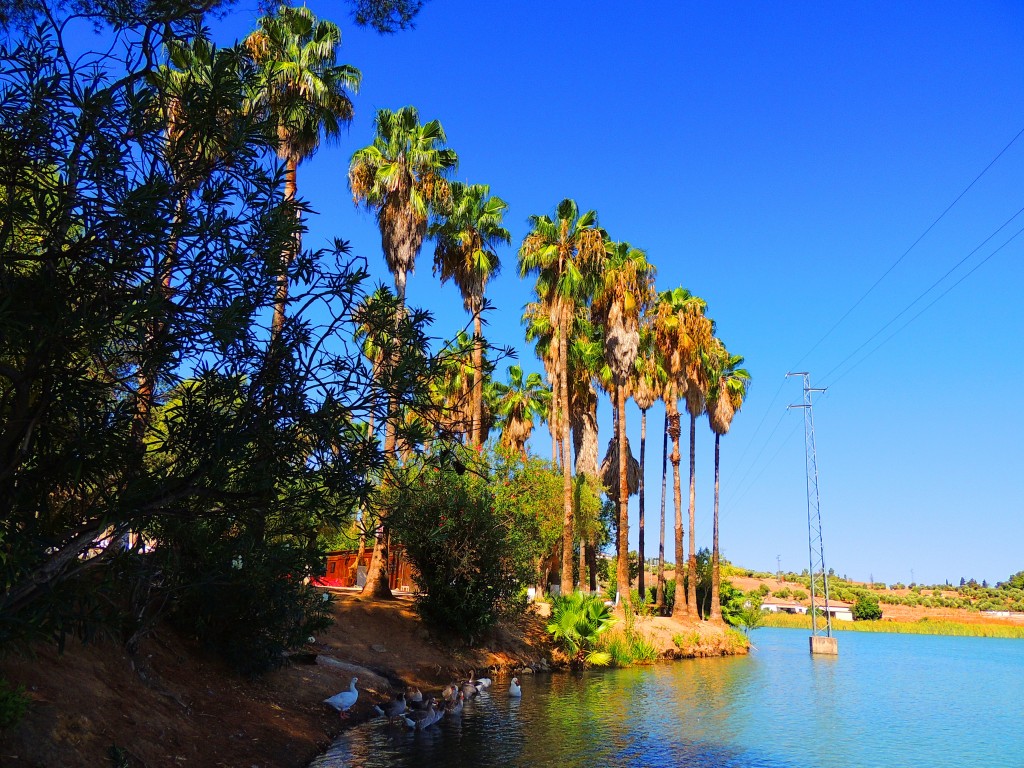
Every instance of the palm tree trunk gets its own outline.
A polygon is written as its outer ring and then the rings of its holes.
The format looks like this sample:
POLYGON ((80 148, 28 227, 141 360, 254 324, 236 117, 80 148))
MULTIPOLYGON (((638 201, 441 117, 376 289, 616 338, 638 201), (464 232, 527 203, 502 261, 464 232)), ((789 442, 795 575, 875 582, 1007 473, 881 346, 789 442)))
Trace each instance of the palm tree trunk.
POLYGON ((618 440, 619 457, 618 476, 618 535, 617 558, 617 587, 622 602, 628 602, 631 598, 628 556, 628 484, 627 480, 628 454, 625 431, 625 387, 617 383, 615 387, 616 409, 617 416, 615 427, 615 433, 618 440))
POLYGON ((475 445, 482 445, 485 439, 483 432, 483 353, 482 324, 479 308, 474 307, 474 342, 473 359, 474 377, 471 430, 470 435, 470 444, 475 445))
POLYGON ((561 428, 563 489, 564 499, 562 556, 561 565, 561 593, 567 595, 573 591, 573 571, 572 564, 574 533, 574 518, 572 500, 572 479, 570 462, 567 454, 570 443, 570 424, 568 416, 568 346, 567 342, 568 318, 565 308, 560 312, 559 345, 559 373, 561 393, 561 403, 560 424, 561 428))
POLYGON ((720 584, 719 579, 719 457, 720 435, 716 432, 715 441, 715 462, 713 532, 712 571, 710 617, 712 621, 721 622, 722 618, 719 591, 720 584))
MULTIPOLYGON (((274 312, 272 322, 272 338, 276 338, 284 324, 285 316, 285 307, 288 295, 288 271, 291 263, 300 248, 299 234, 297 230, 292 247, 285 251, 282 255, 282 262, 280 271, 277 277, 277 285, 274 301, 274 312)), ((296 175, 297 171, 297 162, 290 158, 286 160, 285 175, 284 202, 289 203, 294 201, 297 191, 296 175)), ((301 216, 296 210, 296 217, 301 216)))
POLYGON ((670 459, 673 469, 673 493, 675 516, 674 536, 675 540, 675 569, 676 581, 674 602, 672 616, 678 618, 688 615, 684 577, 685 552, 683 542, 683 536, 680 469, 681 456, 679 449, 680 428, 678 409, 672 416, 671 432, 673 449, 670 459))
POLYGON ((589 577, 589 589, 592 594, 596 594, 598 590, 597 573, 597 553, 596 534, 592 534, 591 540, 587 542, 586 549, 589 577))
POLYGON ((665 538, 667 471, 668 449, 668 414, 666 409, 665 424, 663 435, 663 458, 661 492, 660 523, 659 557, 656 598, 656 605, 663 610, 665 603, 665 538))
POLYGON ((688 612, 699 617, 700 613, 697 607, 696 592, 697 570, 695 531, 695 433, 696 417, 690 414, 690 474, 689 497, 689 543, 687 596, 688 612))
POLYGON ((644 481, 645 467, 646 419, 646 409, 642 409, 641 414, 640 468, 639 487, 638 549, 639 572, 638 577, 638 593, 641 605, 646 602, 645 570, 646 570, 644 541, 645 525, 645 485, 644 481))
MULTIPOLYGON (((373 599, 394 599, 390 587, 390 579, 388 569, 389 556, 388 547, 388 531, 386 513, 382 508, 376 533, 374 546, 364 586, 360 595, 373 599)), ((397 405, 393 396, 388 398, 387 415, 384 424, 385 435, 383 449, 385 461, 396 463, 396 431, 397 405)))

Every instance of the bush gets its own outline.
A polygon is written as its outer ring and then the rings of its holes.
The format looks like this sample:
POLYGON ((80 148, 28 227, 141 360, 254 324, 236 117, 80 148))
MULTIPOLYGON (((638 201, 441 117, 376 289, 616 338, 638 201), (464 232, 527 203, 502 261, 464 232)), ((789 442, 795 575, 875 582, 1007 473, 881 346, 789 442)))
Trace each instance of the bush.
POLYGON ((22 686, 12 688, 6 680, 0 679, 0 729, 5 729, 18 723, 27 711, 29 701, 22 686))
POLYGON ((878 620, 882 618, 882 611, 880 607, 878 597, 868 593, 863 593, 856 601, 852 609, 852 613, 855 620, 861 621, 866 620, 878 620))
POLYGON ((552 606, 552 619, 546 628, 573 666, 607 666, 612 660, 612 655, 606 650, 598 650, 601 637, 615 622, 610 607, 606 605, 602 597, 575 591, 572 595, 555 597, 552 606))

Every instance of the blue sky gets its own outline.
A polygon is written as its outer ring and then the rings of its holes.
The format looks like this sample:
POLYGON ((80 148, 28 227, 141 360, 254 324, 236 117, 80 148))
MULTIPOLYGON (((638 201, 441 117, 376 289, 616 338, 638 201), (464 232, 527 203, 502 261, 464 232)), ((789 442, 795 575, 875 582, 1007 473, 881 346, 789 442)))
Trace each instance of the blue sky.
MULTIPOLYGON (((381 280, 389 282, 372 216, 353 207, 345 180, 349 155, 370 141, 375 109, 415 105, 424 119, 440 119, 461 159, 457 179, 488 184, 511 205, 506 221, 518 245, 530 214, 549 213, 563 196, 595 210, 612 236, 644 248, 658 268, 658 289, 682 285, 706 299, 722 340, 746 360, 755 384, 722 447, 722 546, 726 557, 749 568, 800 570, 808 565, 802 420, 785 405, 800 401, 800 384, 783 378, 788 370, 810 370, 812 385, 830 387, 814 406, 826 563, 851 578, 928 583, 964 577, 997 581, 1024 567, 1024 477, 1019 439, 1024 423, 1018 390, 1024 325, 1016 298, 1024 277, 1024 234, 977 266, 1024 225, 1021 214, 915 306, 854 355, 856 350, 1024 206, 1024 137, 1017 139, 915 247, 906 251, 1024 127, 1024 6, 1014 2, 820 4, 557 3, 430 0, 411 31, 384 38, 354 26, 337 3, 311 2, 313 11, 342 25, 341 60, 364 71, 350 133, 299 167, 299 190, 318 211, 305 244, 316 248, 335 235, 350 240, 381 280), (962 282, 882 346, 877 346, 961 277, 962 282)), ((486 331, 494 343, 515 346, 526 369, 542 370, 518 323, 532 285, 517 278, 515 246, 500 253, 505 269, 488 291, 495 308, 486 331)), ((435 334, 449 336, 468 321, 455 287, 432 279, 429 244, 409 282, 409 302, 436 312, 435 334)), ((698 545, 710 545, 713 440, 704 420, 698 422, 698 545)), ((662 408, 649 411, 647 554, 656 554, 662 408)), ((213 30, 223 44, 251 29, 256 13, 244 2, 213 30)), ((638 452, 640 415, 633 407, 627 415, 631 442, 638 452)), ((602 448, 610 433, 610 405, 601 401, 602 448)), ((541 425, 533 448, 547 456, 551 440, 541 425)), ((630 540, 636 544, 636 498, 630 540)))

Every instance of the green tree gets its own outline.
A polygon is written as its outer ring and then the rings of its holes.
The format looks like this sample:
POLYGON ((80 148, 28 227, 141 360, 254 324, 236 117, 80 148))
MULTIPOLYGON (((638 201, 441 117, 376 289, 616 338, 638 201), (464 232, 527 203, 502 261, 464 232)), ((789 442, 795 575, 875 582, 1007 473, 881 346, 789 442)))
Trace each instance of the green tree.
MULTIPOLYGON (((259 79, 250 108, 267 114, 276 138, 278 156, 285 164, 284 202, 300 217, 303 209, 297 202, 297 166, 315 153, 323 138, 337 139, 354 114, 349 92, 357 92, 362 74, 352 66, 336 64, 337 50, 342 38, 338 26, 328 21, 318 20, 308 8, 281 5, 274 14, 260 17, 257 29, 246 38, 244 46, 258 69, 259 79)), ((273 332, 279 334, 284 322, 289 287, 288 269, 301 247, 301 228, 297 228, 293 244, 281 253, 274 304, 273 332)))
POLYGON ((520 276, 537 275, 535 290, 540 302, 552 320, 557 351, 556 360, 557 389, 554 400, 565 459, 562 463, 564 503, 563 540, 561 564, 561 588, 563 595, 573 591, 573 543, 572 470, 568 458, 570 435, 568 369, 568 330, 576 307, 592 295, 598 278, 597 268, 604 260, 604 233, 598 226, 596 213, 592 210, 581 214, 575 201, 565 198, 557 206, 554 219, 544 215, 530 216, 529 223, 531 229, 520 246, 518 257, 520 276))
POLYGON ((750 384, 750 373, 742 367, 744 357, 730 354, 719 340, 715 339, 706 360, 709 385, 707 397, 707 413, 710 426, 715 435, 715 455, 712 569, 711 620, 721 620, 719 593, 720 581, 719 552, 719 493, 720 437, 728 432, 733 418, 742 406, 750 384))
POLYGON ((882 611, 880 606, 878 596, 865 592, 858 596, 852 609, 852 613, 855 620, 878 620, 882 618, 882 611))
POLYGON ((551 398, 551 391, 543 382, 539 374, 531 373, 524 378, 522 368, 516 364, 508 368, 508 383, 494 381, 490 389, 501 432, 500 443, 508 449, 526 456, 526 443, 532 433, 535 418, 546 418, 551 398))
POLYGON ((631 588, 627 566, 628 542, 628 494, 627 472, 628 442, 626 438, 626 391, 633 377, 633 372, 640 345, 640 318, 654 297, 653 281, 654 269, 649 263, 644 252, 624 242, 606 244, 607 256, 602 268, 603 280, 595 295, 593 308, 603 327, 604 355, 613 375, 616 411, 615 434, 619 451, 616 501, 618 505, 618 564, 617 578, 619 593, 628 596, 631 588))
MULTIPOLYGON (((356 151, 350 161, 348 177, 354 200, 374 210, 381 234, 384 257, 393 276, 400 308, 404 308, 407 276, 412 271, 426 235, 430 210, 446 206, 448 187, 445 177, 457 164, 457 154, 446 146, 447 139, 441 124, 435 120, 422 125, 415 107, 404 107, 396 111, 378 110, 374 121, 375 135, 371 144, 356 151)), ((385 534, 377 538, 363 593, 369 596, 384 598, 391 597, 387 572, 386 530, 387 516, 383 514, 380 523, 385 534)), ((399 414, 397 404, 391 401, 385 423, 384 452, 394 457, 399 414)))
POLYGON ((499 244, 511 244, 511 235, 502 225, 502 219, 509 206, 500 198, 491 195, 488 185, 468 185, 453 181, 451 185, 451 207, 430 226, 428 233, 436 239, 435 260, 435 274, 439 272, 442 284, 451 278, 461 292, 466 310, 471 314, 474 329, 472 419, 469 437, 470 444, 480 445, 487 439, 483 427, 484 387, 482 313, 485 306, 484 293, 488 280, 499 273, 500 263, 496 250, 499 244))

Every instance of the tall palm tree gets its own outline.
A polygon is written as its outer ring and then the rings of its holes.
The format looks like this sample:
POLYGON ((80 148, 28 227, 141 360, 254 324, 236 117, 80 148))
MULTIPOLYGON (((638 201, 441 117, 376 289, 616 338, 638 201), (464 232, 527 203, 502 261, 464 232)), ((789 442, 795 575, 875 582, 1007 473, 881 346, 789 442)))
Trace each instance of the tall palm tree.
POLYGON ((600 318, 604 331, 604 354, 613 375, 615 395, 615 437, 619 449, 617 502, 618 506, 617 579, 619 594, 628 600, 630 593, 630 583, 628 563, 628 485, 627 481, 628 443, 626 436, 626 396, 639 350, 640 338, 640 318, 655 296, 653 285, 654 267, 647 260, 645 252, 625 242, 607 243, 602 283, 594 299, 594 312, 600 318))
MULTIPOLYGON (((352 120, 354 110, 349 94, 358 92, 362 74, 353 66, 336 64, 337 49, 341 41, 340 28, 328 21, 318 20, 308 8, 280 5, 275 14, 260 17, 258 28, 245 39, 244 45, 259 72, 259 83, 253 94, 251 108, 268 115, 276 134, 278 156, 285 164, 284 200, 287 205, 294 205, 297 192, 297 166, 314 154, 323 139, 335 140, 352 120)), ((298 234, 293 245, 282 254, 282 263, 278 274, 272 330, 275 336, 283 325, 288 292, 288 268, 301 247, 298 234)))
POLYGON ((558 415, 565 455, 562 462, 564 494, 563 534, 561 568, 561 590, 564 595, 573 590, 573 537, 572 470, 568 455, 570 439, 568 381, 568 329, 575 307, 586 297, 591 295, 598 278, 597 268, 605 259, 604 234, 598 225, 596 212, 590 211, 581 214, 575 201, 565 198, 557 206, 554 219, 544 215, 529 217, 530 230, 520 246, 518 257, 520 276, 537 275, 535 290, 539 300, 547 310, 554 326, 557 345, 558 406, 562 412, 558 415))
POLYGON ((508 384, 496 381, 491 384, 491 391, 499 421, 501 433, 500 441, 502 445, 526 457, 526 444, 534 427, 534 418, 546 418, 551 399, 550 389, 544 385, 540 374, 533 372, 524 377, 522 368, 516 364, 508 368, 508 384))
POLYGON ((638 537, 638 555, 640 566, 638 585, 638 592, 642 601, 646 601, 645 564, 645 465, 647 418, 647 412, 659 398, 663 387, 663 371, 660 367, 654 344, 654 338, 650 314, 645 314, 640 326, 639 349, 632 373, 630 389, 634 400, 641 411, 641 424, 639 496, 638 537))
POLYGON ((473 357, 474 373, 469 444, 481 445, 484 441, 483 418, 483 340, 481 315, 484 307, 484 293, 488 280, 499 273, 500 262, 496 251, 498 244, 511 244, 510 232, 500 224, 508 206, 500 197, 490 195, 490 188, 486 185, 470 185, 454 182, 451 186, 451 209, 430 226, 428 233, 436 239, 434 271, 440 273, 442 284, 449 279, 453 279, 462 294, 465 308, 472 315, 474 330, 474 348, 473 357))
POLYGON ((672 440, 673 450, 669 457, 673 467, 673 491, 675 515, 675 531, 676 595, 672 616, 691 615, 696 608, 695 602, 684 599, 682 564, 686 561, 683 540, 679 442, 681 435, 679 401, 686 393, 688 386, 686 374, 697 354, 697 344, 688 331, 688 317, 695 313, 702 313, 706 302, 680 287, 660 294, 655 308, 653 321, 655 340, 667 378, 665 398, 667 430, 672 440))
POLYGON ((715 339, 707 360, 709 385, 707 397, 707 413, 710 426, 715 435, 714 508, 711 598, 710 620, 721 621, 720 593, 719 502, 720 437, 728 432, 735 414, 741 409, 750 385, 751 379, 749 371, 742 367, 744 360, 742 356, 730 354, 720 340, 715 339))
MULTIPOLYGON (((382 108, 375 117, 375 137, 371 144, 356 151, 350 161, 348 177, 354 201, 374 210, 381 233, 383 253, 387 264, 394 277, 397 296, 400 306, 404 307, 407 276, 413 269, 427 231, 430 212, 444 206, 449 197, 445 176, 453 170, 457 162, 457 154, 446 146, 447 139, 441 124, 435 120, 421 125, 417 110, 412 106, 393 111, 382 108)), ((386 536, 382 536, 375 546, 363 593, 371 596, 386 598, 391 596, 386 569, 386 536)), ((395 421, 398 417, 396 405, 391 397, 385 427, 384 453, 392 459, 395 455, 395 421)))
POLYGON ((415 261, 428 230, 428 219, 432 210, 445 209, 450 205, 450 190, 446 177, 457 165, 457 154, 446 146, 447 138, 441 123, 435 120, 420 124, 418 110, 408 105, 396 111, 380 109, 374 120, 375 134, 373 143, 356 151, 351 158, 348 177, 354 200, 374 210, 381 233, 384 257, 392 274, 400 301, 405 302, 407 275, 414 271, 415 261))
POLYGON ((695 481, 696 421, 706 410, 706 399, 709 383, 705 361, 711 348, 714 335, 714 322, 705 315, 706 303, 690 304, 683 316, 683 327, 694 351, 687 359, 684 372, 686 383, 685 399, 686 409, 690 417, 690 475, 688 511, 689 515, 689 528, 687 603, 699 617, 696 599, 697 567, 695 525, 695 481))
POLYGON ((553 466, 559 466, 560 427, 560 423, 553 417, 561 412, 559 404, 558 351, 559 347, 555 340, 555 325, 552 321, 549 311, 539 302, 530 302, 525 305, 521 321, 525 327, 525 339, 535 344, 535 353, 543 365, 552 394, 552 399, 547 422, 552 441, 552 449, 551 453, 553 466))

